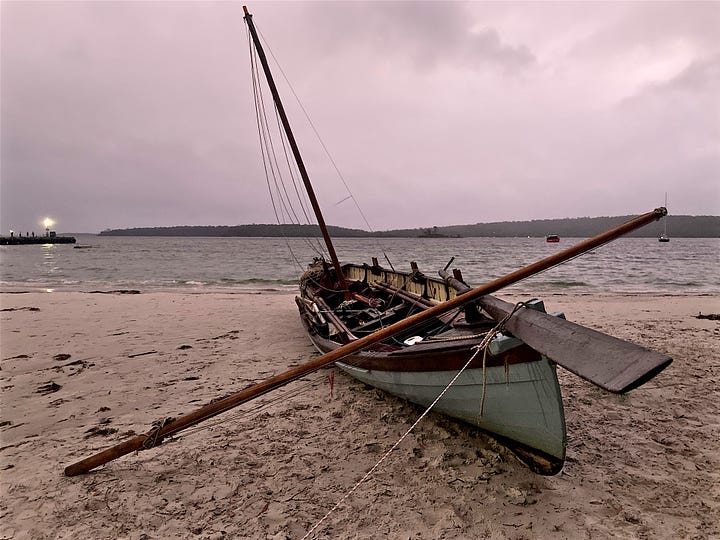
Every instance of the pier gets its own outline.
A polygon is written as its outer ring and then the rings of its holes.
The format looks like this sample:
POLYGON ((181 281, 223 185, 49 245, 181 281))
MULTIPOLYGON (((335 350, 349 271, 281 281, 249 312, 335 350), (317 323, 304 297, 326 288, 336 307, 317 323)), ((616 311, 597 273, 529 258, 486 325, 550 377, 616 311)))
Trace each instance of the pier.
POLYGON ((0 245, 17 245, 40 244, 69 244, 76 243, 76 238, 71 236, 57 236, 55 232, 50 232, 49 234, 42 236, 29 235, 23 236, 16 236, 12 234, 9 236, 0 236, 0 245))

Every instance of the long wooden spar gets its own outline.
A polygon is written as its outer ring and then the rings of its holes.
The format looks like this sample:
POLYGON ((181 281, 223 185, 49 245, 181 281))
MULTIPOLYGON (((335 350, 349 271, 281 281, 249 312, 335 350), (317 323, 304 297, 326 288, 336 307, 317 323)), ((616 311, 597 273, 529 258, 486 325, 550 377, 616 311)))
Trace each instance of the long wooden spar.
POLYGON ((200 408, 189 414, 182 416, 147 434, 137 436, 129 440, 68 466, 65 470, 66 476, 73 476, 87 472, 110 461, 135 451, 146 449, 146 442, 153 441, 151 447, 160 442, 163 438, 224 412, 335 362, 342 358, 412 327, 426 320, 437 316, 541 272, 609 242, 632 231, 661 218, 667 214, 666 208, 657 208, 593 238, 588 239, 537 262, 478 287, 464 294, 430 308, 318 357, 311 361, 244 389, 223 399, 200 408))

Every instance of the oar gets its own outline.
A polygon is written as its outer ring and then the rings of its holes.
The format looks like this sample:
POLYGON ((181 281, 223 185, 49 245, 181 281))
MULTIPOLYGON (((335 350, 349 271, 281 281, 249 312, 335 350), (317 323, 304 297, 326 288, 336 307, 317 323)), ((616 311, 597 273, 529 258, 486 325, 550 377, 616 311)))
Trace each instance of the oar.
POLYGON ((224 412, 335 362, 351 354, 403 331, 433 317, 437 316, 538 273, 600 246, 643 226, 659 219, 667 214, 666 208, 659 208, 644 214, 608 231, 523 268, 501 277, 460 296, 416 314, 318 357, 311 361, 268 379, 171 421, 147 434, 137 436, 129 440, 68 466, 64 471, 67 476, 78 475, 132 452, 152 447, 159 443, 163 438, 224 412))
MULTIPOLYGON (((543 312, 525 309, 513 312, 514 305, 490 295, 480 297, 476 302, 496 320, 501 320, 513 313, 505 325, 508 331, 534 349, 580 377, 608 391, 615 393, 625 393, 645 383, 672 363, 671 357, 632 343, 543 312)), ((471 291, 470 287, 441 270, 440 275, 461 294, 471 291)))

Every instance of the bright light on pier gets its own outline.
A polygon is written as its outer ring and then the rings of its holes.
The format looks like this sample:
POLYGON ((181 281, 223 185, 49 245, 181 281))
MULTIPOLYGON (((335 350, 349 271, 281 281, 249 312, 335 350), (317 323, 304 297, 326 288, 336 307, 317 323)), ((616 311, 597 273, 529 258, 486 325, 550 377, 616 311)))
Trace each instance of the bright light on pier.
POLYGON ((43 224, 46 229, 49 229, 53 225, 56 223, 51 218, 47 217, 43 220, 43 224))

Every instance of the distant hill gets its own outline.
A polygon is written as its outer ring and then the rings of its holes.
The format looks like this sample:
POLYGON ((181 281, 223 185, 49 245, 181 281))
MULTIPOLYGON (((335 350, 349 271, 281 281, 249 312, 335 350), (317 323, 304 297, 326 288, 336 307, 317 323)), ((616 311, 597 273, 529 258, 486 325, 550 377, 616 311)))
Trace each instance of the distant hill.
MULTIPOLYGON (((615 216, 613 217, 590 217, 483 223, 432 228, 433 237, 542 237, 548 234, 556 234, 562 237, 592 237, 630 219, 635 216, 615 216)), ((99 234, 103 236, 183 236, 206 237, 304 237, 321 236, 318 225, 287 225, 253 224, 232 226, 183 226, 138 228, 105 230, 99 234)), ((668 234, 672 238, 720 238, 720 216, 673 216, 666 217, 668 234)), ((428 228, 404 229, 375 232, 332 226, 328 226, 329 231, 332 237, 412 237, 427 236, 428 228)), ((658 237, 663 229, 663 221, 658 221, 628 235, 632 237, 658 237)))
MULTIPOLYGON (((101 232, 100 236, 156 236, 173 237, 182 236, 205 237, 322 237, 318 225, 288 225, 252 224, 250 225, 224 226, 189 226, 157 227, 118 229, 109 229, 101 232)), ((371 235, 366 231, 332 226, 328 226, 329 233, 335 237, 366 237, 371 235)))
MULTIPOLYGON (((614 216, 612 217, 590 217, 483 223, 438 227, 432 231, 448 236, 477 237, 535 237, 556 234, 562 237, 593 237, 636 216, 614 216)), ((672 215, 667 217, 667 229, 669 237, 720 237, 720 216, 692 216, 672 215)), ((664 226, 662 220, 646 226, 627 235, 631 237, 656 237, 660 235, 664 226)), ((426 229, 406 229, 379 233, 383 236, 412 237, 421 235, 426 229)))

